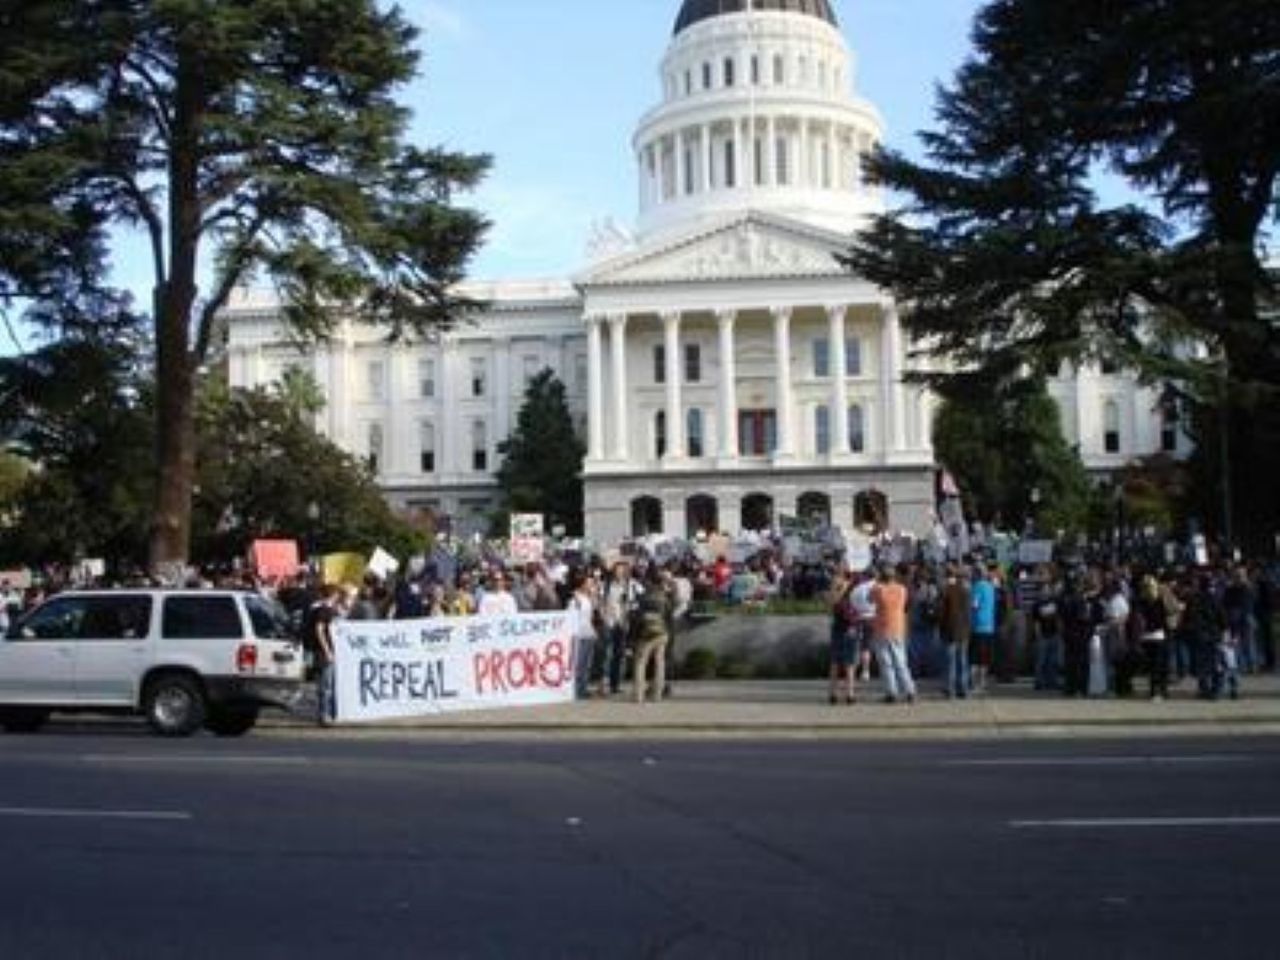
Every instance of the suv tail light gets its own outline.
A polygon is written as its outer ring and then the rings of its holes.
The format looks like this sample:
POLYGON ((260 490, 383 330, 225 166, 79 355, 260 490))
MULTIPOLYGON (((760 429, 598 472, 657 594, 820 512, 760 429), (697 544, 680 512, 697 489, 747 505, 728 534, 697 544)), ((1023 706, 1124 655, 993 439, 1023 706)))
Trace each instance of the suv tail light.
POLYGON ((251 673, 256 671, 258 663, 258 650, 256 644, 244 643, 238 647, 236 654, 236 670, 241 673, 251 673))

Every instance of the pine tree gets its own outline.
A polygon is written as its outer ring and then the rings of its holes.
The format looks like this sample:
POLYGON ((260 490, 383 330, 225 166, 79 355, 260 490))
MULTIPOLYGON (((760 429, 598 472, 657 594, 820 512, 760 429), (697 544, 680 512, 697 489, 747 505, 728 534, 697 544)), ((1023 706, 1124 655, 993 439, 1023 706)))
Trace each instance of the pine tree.
POLYGON ((1231 458, 1259 469, 1233 471, 1239 511, 1264 535, 1280 511, 1266 484, 1280 462, 1280 330, 1264 317, 1277 292, 1260 259, 1261 241, 1277 216, 1277 179, 1280 174, 1280 7, 1271 0, 1074 0, 992 0, 976 18, 973 57, 938 96, 938 129, 923 135, 926 158, 917 164, 896 151, 880 152, 868 165, 873 178, 906 196, 908 202, 858 237, 846 263, 859 274, 893 291, 912 332, 966 378, 998 383, 1051 375, 1065 362, 1109 358, 1152 382, 1174 384, 1189 408, 1184 422, 1220 422, 1216 409, 1230 425, 1231 458), (1107 207, 1091 186, 1100 172, 1112 173, 1139 195, 1137 202, 1107 207))
MULTIPOLYGON (((0 9, 0 200, 13 193, 16 213, 0 218, 0 295, 42 297, 68 275, 99 292, 109 226, 138 226, 149 241, 154 279, 157 483, 150 554, 155 567, 184 562, 188 555, 195 460, 195 374, 211 353, 217 316, 235 286, 259 273, 271 280, 287 299, 286 321, 299 335, 324 337, 343 313, 384 326, 393 338, 447 326, 471 305, 452 292, 485 229, 483 218, 454 204, 455 193, 477 183, 489 159, 412 146, 405 139, 410 113, 393 99, 416 70, 415 32, 398 8, 365 0, 5 0, 0 9), (203 290, 197 286, 202 260, 215 262, 213 281, 203 290), (31 265, 30 249, 39 250, 57 270, 31 265)), ((44 315, 58 323, 70 307, 64 302, 44 315)))
POLYGON ((580 535, 583 528, 583 494, 582 471, 585 448, 575 429, 567 404, 564 385, 548 368, 533 378, 527 387, 514 432, 499 448, 504 458, 497 475, 509 512, 544 513, 549 529, 562 524, 571 535, 580 535))

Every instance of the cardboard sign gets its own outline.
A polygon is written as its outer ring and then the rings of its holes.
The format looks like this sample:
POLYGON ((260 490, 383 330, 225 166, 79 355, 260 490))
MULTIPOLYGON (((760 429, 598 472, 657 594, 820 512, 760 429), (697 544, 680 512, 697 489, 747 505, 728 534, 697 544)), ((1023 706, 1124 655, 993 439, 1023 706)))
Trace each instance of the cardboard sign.
POLYGON ((399 561, 387 551, 377 546, 367 565, 367 570, 380 579, 385 580, 397 571, 400 566, 399 561))
POLYGON ((251 547, 251 557, 252 563, 259 576, 266 578, 276 578, 291 577, 297 574, 300 564, 298 543, 292 540, 256 540, 251 547))
POLYGON ((1027 566, 1047 565, 1053 562, 1055 543, 1051 540, 1024 540, 1019 543, 1017 555, 1019 564, 1027 566))
POLYGON ((322 575, 324 584, 351 585, 361 585, 366 569, 366 562, 363 554, 353 553, 336 553, 327 555, 322 558, 322 575))

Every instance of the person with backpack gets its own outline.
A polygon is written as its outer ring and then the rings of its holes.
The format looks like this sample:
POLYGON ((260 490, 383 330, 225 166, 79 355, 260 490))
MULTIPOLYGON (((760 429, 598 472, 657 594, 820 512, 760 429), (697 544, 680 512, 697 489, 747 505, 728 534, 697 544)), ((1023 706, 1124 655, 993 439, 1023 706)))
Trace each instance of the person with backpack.
POLYGON ((636 608, 634 679, 634 697, 637 704, 645 702, 649 690, 654 702, 661 701, 665 684, 665 648, 670 639, 668 629, 671 599, 662 582, 661 574, 656 567, 651 567, 643 591, 638 598, 636 608), (654 665, 654 674, 651 686, 647 684, 648 665, 652 661, 654 665))

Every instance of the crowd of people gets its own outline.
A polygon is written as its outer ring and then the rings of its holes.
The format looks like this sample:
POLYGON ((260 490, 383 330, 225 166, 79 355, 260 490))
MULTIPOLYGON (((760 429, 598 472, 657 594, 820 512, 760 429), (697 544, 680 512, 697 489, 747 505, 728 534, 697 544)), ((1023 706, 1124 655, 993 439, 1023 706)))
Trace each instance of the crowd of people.
POLYGON ((995 564, 969 562, 932 567, 926 565, 885 567, 877 575, 841 573, 832 591, 830 702, 854 702, 856 683, 868 680, 873 657, 878 662, 886 701, 915 701, 917 675, 937 676, 943 696, 955 699, 984 694, 992 681, 1011 681, 1029 672, 1037 689, 1073 696, 1133 696, 1139 676, 1147 677, 1147 694, 1154 702, 1168 698, 1171 684, 1193 679, 1200 698, 1240 697, 1242 674, 1276 670, 1275 573, 1257 564, 1158 570, 1125 565, 1063 566, 1051 564, 1005 570, 995 564))
MULTIPOLYGON (((918 556, 913 563, 879 563, 866 572, 851 572, 838 555, 787 562, 782 551, 765 546, 745 559, 700 558, 688 552, 662 558, 640 550, 622 558, 552 555, 544 562, 512 565, 492 556, 477 562, 441 565, 429 562, 389 580, 368 575, 361 586, 325 586, 314 573, 267 584, 245 571, 201 576, 198 585, 246 587, 270 594, 290 612, 322 676, 334 657, 325 626, 334 619, 408 619, 561 610, 573 611, 576 694, 582 699, 620 696, 630 667, 633 699, 657 701, 672 691, 677 641, 696 606, 767 603, 778 597, 807 599, 830 610, 829 703, 854 703, 877 675, 881 700, 914 703, 926 679, 946 698, 982 696, 992 684, 1031 675, 1036 689, 1072 696, 1132 696, 1142 676, 1151 700, 1167 699, 1172 685, 1194 680, 1197 695, 1211 699, 1241 696, 1241 675, 1277 668, 1273 622, 1277 575, 1275 566, 1235 564, 1162 569, 1106 562, 1004 567, 984 557, 946 563, 918 556)), ((0 581, 0 617, 5 625, 58 589, 50 577, 22 592, 0 581)))

